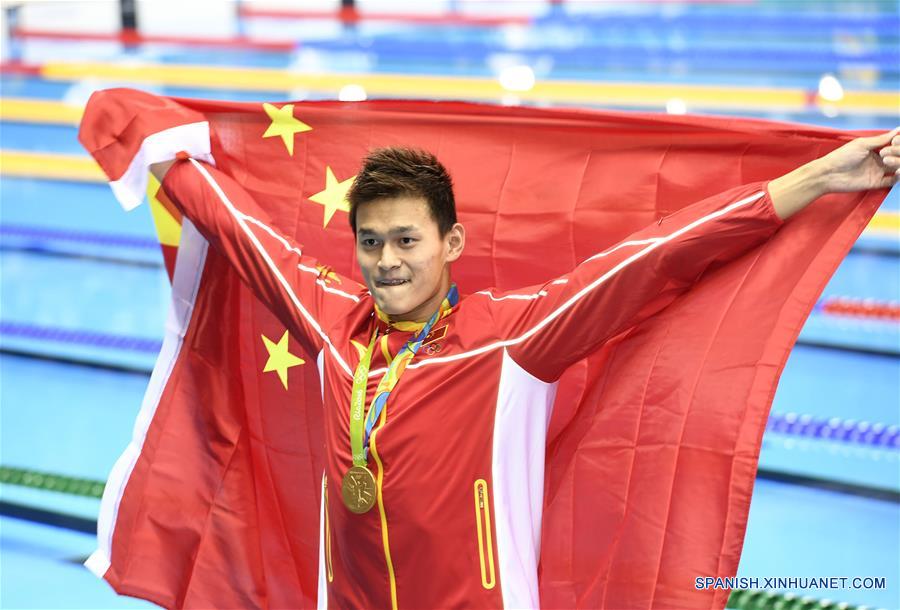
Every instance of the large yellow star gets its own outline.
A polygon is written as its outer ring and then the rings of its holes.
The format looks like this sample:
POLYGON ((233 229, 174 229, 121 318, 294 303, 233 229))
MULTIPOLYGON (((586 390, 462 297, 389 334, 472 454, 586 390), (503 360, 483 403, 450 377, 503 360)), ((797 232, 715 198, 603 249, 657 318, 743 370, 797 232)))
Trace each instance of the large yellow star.
POLYGON ((312 201, 320 204, 325 207, 323 228, 327 226, 336 211, 341 210, 349 213, 349 203, 347 200, 347 194, 356 176, 355 175, 343 181, 338 181, 333 172, 330 166, 326 166, 326 184, 325 189, 310 197, 312 201))
POLYGON ((271 120, 271 123, 262 137, 264 138, 276 136, 281 137, 290 155, 293 156, 294 146, 294 134, 311 130, 312 128, 293 116, 294 104, 286 104, 280 108, 268 103, 263 103, 263 108, 271 120))
POLYGON ((276 371, 285 389, 288 389, 288 385, 287 370, 291 367, 298 365, 305 364, 304 360, 292 354, 288 350, 288 343, 289 337, 288 332, 286 330, 277 344, 264 335, 261 336, 269 355, 263 372, 276 371))

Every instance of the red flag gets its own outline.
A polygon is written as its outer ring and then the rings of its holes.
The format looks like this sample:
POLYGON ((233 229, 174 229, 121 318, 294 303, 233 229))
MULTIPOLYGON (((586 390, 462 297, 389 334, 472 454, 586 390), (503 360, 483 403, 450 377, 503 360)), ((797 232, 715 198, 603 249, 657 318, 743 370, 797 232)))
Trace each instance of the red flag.
MULTIPOLYGON (((354 235, 347 229, 345 193, 369 147, 403 144, 432 150, 453 174, 459 216, 469 235, 466 253, 452 271, 463 295, 492 286, 504 291, 549 281, 649 224, 660 223, 688 205, 740 185, 772 179, 836 147, 851 135, 830 130, 747 120, 499 107, 459 103, 404 102, 253 104, 167 99, 125 89, 94 94, 85 114, 79 138, 101 165, 126 208, 140 203, 148 164, 184 153, 214 162, 222 178, 264 207, 274 231, 293 238, 331 268, 319 268, 319 281, 327 290, 351 293, 353 280, 361 281, 354 259, 354 235)), ((824 198, 790 220, 771 238, 728 263, 715 262, 691 289, 660 312, 627 327, 561 376, 547 433, 539 572, 540 604, 545 607, 672 608, 724 607, 727 591, 696 591, 696 576, 733 576, 738 565, 763 429, 780 372, 814 301, 885 195, 883 191, 824 198)), ((99 519, 99 548, 87 564, 119 592, 178 607, 312 607, 342 558, 332 545, 321 488, 325 454, 320 380, 314 346, 293 335, 241 284, 232 266, 185 221, 174 272, 172 314, 131 444, 110 475, 99 519)), ((518 598, 504 579, 511 556, 498 557, 499 583, 481 582, 501 604, 518 598)), ((400 606, 416 606, 416 586, 391 573, 400 606)), ((393 599, 380 590, 375 598, 389 605, 393 599)))

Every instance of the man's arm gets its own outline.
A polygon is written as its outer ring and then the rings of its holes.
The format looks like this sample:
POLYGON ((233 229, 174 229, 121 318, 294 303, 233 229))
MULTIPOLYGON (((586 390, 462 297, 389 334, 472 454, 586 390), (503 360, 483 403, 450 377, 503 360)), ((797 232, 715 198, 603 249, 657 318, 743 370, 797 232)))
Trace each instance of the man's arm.
POLYGON ((481 293, 493 317, 494 325, 513 359, 529 373, 546 381, 556 380, 563 371, 615 335, 659 312, 692 286, 707 269, 730 261, 770 238, 787 219, 822 194, 886 187, 897 182, 899 137, 893 132, 878 137, 858 139, 776 180, 738 187, 681 209, 583 262, 571 273, 542 285, 503 293, 481 293))
POLYGON ((785 220, 812 202, 827 193, 849 192, 892 187, 900 178, 900 130, 896 129, 887 133, 871 137, 857 138, 832 152, 770 182, 768 188, 776 213, 785 220))
POLYGON ((279 233, 265 211, 241 185, 213 166, 191 159, 153 164, 150 171, 161 181, 163 189, 173 203, 219 253, 226 258, 245 284, 279 319, 298 340, 304 341, 313 353, 324 347, 332 347, 327 332, 332 324, 346 316, 365 292, 362 286, 346 278, 335 285, 324 274, 316 260, 302 253, 301 246, 293 240, 293 236, 279 233))

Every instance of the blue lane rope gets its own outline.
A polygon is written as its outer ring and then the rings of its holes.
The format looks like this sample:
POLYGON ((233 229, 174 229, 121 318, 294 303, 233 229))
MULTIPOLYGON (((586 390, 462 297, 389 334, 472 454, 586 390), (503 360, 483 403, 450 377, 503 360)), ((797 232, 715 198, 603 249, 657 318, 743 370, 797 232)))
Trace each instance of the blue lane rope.
POLYGON ((152 354, 158 354, 163 344, 160 340, 89 331, 67 329, 12 322, 0 322, 0 335, 5 336, 97 347, 101 347, 152 354))
POLYGON ((543 58, 552 58, 556 69, 575 66, 594 67, 612 64, 617 67, 640 67, 657 62, 690 62, 698 67, 733 67, 740 65, 759 70, 790 70, 814 72, 835 71, 841 63, 856 62, 877 68, 881 74, 897 74, 900 63, 900 54, 890 49, 867 50, 857 54, 850 54, 829 48, 808 49, 800 47, 789 47, 776 49, 692 48, 673 48, 662 45, 643 45, 588 42, 574 49, 538 45, 512 49, 506 45, 492 41, 440 41, 423 48, 421 39, 371 38, 363 40, 317 41, 304 44, 304 48, 324 52, 345 53, 352 52, 373 54, 379 62, 408 58, 413 51, 418 59, 444 60, 451 55, 457 59, 482 62, 495 53, 514 53, 520 60, 535 64, 543 58))
POLYGON ((863 421, 833 417, 815 417, 811 415, 790 412, 785 414, 771 413, 767 423, 767 432, 786 435, 859 444, 886 449, 900 449, 900 426, 895 424, 889 425, 883 423, 863 421))
POLYGON ((53 229, 3 223, 0 227, 0 238, 7 238, 12 237, 39 240, 53 240, 86 243, 109 246, 144 249, 158 249, 160 245, 158 240, 154 238, 134 236, 116 235, 105 233, 53 229))

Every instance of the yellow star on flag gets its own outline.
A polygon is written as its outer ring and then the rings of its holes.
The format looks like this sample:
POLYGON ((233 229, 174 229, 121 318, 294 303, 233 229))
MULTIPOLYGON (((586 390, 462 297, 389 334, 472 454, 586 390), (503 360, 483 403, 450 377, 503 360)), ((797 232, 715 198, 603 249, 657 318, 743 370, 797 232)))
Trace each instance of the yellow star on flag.
POLYGON ((271 123, 262 137, 264 138, 277 136, 281 137, 290 155, 293 156, 294 146, 294 134, 312 130, 310 126, 304 123, 293 116, 294 104, 286 104, 280 108, 268 103, 263 103, 263 108, 271 120, 271 123))
POLYGON ((336 211, 340 210, 345 212, 349 212, 349 203, 347 200, 347 194, 356 176, 356 175, 342 181, 338 181, 333 172, 330 166, 326 166, 326 184, 325 189, 310 197, 312 201, 320 204, 325 207, 323 228, 327 226, 336 211))
POLYGON ((269 354, 263 373, 264 372, 276 371, 285 389, 288 389, 288 383, 287 372, 290 367, 305 364, 304 360, 292 354, 288 350, 288 345, 289 335, 287 329, 277 344, 264 335, 260 335, 269 354))

